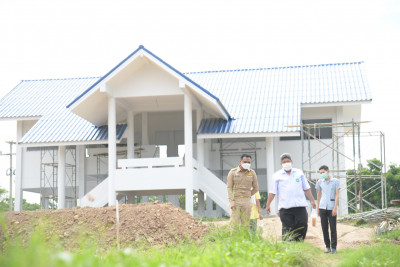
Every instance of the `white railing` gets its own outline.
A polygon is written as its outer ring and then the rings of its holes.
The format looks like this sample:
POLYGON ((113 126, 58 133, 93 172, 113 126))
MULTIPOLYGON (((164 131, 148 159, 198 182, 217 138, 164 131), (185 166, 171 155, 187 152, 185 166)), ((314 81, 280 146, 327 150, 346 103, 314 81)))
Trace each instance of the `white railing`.
POLYGON ((144 168, 165 167, 179 167, 183 165, 183 158, 179 157, 169 157, 167 158, 149 158, 127 159, 119 159, 118 162, 118 167, 119 167, 123 169, 134 168, 144 168))

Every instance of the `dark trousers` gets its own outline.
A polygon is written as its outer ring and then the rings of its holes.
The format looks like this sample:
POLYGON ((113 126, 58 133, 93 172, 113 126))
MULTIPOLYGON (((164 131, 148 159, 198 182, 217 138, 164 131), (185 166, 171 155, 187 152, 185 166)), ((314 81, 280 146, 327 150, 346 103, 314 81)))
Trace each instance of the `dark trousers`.
POLYGON ((280 209, 280 217, 282 224, 282 237, 283 241, 290 240, 300 241, 305 239, 308 227, 308 214, 305 207, 295 207, 297 208, 280 209))
POLYGON ((337 216, 332 216, 332 210, 319 209, 320 213, 321 223, 324 239, 325 244, 327 248, 329 248, 336 249, 337 245, 337 239, 336 222, 337 216), (329 223, 331 234, 331 240, 330 242, 329 234, 328 225, 329 223))

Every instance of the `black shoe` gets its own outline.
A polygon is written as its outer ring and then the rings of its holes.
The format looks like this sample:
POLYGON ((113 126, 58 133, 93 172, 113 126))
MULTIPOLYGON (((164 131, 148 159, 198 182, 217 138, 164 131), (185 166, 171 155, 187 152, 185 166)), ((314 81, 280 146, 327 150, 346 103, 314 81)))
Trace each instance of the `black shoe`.
POLYGON ((327 249, 323 252, 326 253, 330 253, 331 251, 331 249, 329 248, 325 248, 327 249))
POLYGON ((332 254, 337 254, 337 250, 336 249, 332 249, 332 253, 331 251, 332 254))

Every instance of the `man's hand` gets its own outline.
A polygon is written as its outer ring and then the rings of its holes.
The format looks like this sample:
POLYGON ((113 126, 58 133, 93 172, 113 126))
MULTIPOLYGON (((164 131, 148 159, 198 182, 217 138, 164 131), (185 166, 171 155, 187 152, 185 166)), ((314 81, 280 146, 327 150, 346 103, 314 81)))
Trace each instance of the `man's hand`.
POLYGON ((317 209, 318 216, 320 217, 320 211, 321 210, 317 209))
POLYGON ((332 211, 332 216, 336 216, 337 215, 337 211, 335 207, 332 211))
POLYGON ((271 206, 267 205, 266 210, 267 214, 270 214, 271 212, 270 207, 271 206))
POLYGON ((316 205, 315 201, 312 201, 312 205, 313 209, 316 209, 316 205))
POLYGON ((263 217, 260 211, 259 215, 259 219, 262 220, 263 220, 263 217))

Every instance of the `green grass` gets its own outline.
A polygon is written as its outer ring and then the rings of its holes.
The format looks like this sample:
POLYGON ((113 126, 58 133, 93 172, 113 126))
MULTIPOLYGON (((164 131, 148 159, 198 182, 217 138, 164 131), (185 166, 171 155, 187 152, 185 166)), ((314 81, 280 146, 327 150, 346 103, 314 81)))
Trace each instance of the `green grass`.
POLYGON ((377 245, 369 247, 363 246, 359 248, 351 250, 349 249, 342 251, 342 261, 339 266, 347 267, 356 266, 394 266, 400 266, 400 246, 387 242, 383 242, 377 245))
POLYGON ((104 244, 96 244, 96 239, 90 239, 87 234, 83 233, 76 237, 78 245, 69 251, 65 249, 63 241, 56 236, 48 236, 48 230, 51 225, 45 224, 39 226, 32 235, 28 243, 24 244, 18 239, 12 239, 8 238, 4 223, 0 220, 5 234, 4 242, 0 252, 0 266, 19 267, 54 266, 58 267, 77 266, 144 266, 148 267, 153 266, 161 267, 174 266, 306 266, 327 266, 331 265, 350 266, 400 266, 400 247, 385 240, 373 247, 364 246, 357 249, 339 250, 338 255, 326 255, 318 248, 308 243, 298 242, 283 242, 264 239, 246 229, 233 229, 225 227, 212 228, 204 238, 196 241, 184 240, 180 244, 165 246, 150 246, 146 244, 133 243, 119 250, 111 243, 107 249, 104 249, 104 244))
POLYGON ((0 255, 0 266, 34 267, 39 266, 267 266, 314 266, 313 258, 320 254, 320 250, 307 243, 285 243, 266 240, 257 235, 250 232, 246 229, 232 229, 228 227, 215 228, 205 237, 197 241, 183 241, 179 244, 168 246, 139 246, 132 244, 134 248, 126 247, 119 250, 112 245, 106 252, 91 242, 86 242, 84 238, 80 241, 79 249, 72 251, 65 251, 59 240, 44 238, 43 227, 39 227, 32 236, 29 243, 24 245, 18 240, 7 240, 0 255))
POLYGON ((400 230, 395 230, 393 231, 392 231, 385 233, 380 236, 379 237, 383 239, 388 239, 400 241, 400 230))

